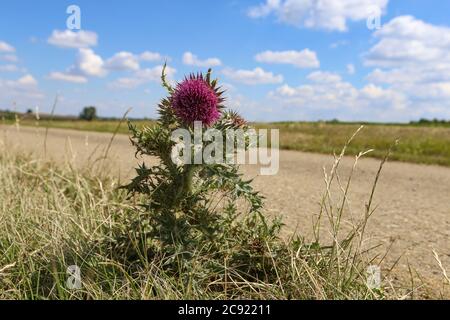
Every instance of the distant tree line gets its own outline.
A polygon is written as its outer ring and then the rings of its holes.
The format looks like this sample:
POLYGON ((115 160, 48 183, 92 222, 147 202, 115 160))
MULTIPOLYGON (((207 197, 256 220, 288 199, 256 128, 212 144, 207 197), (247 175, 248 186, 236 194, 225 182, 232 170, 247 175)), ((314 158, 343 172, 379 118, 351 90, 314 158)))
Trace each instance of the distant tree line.
MULTIPOLYGON (((65 121, 63 120, 72 121, 76 120, 91 121, 95 120, 104 121, 114 121, 122 118, 120 117, 101 117, 97 114, 97 110, 95 106, 87 106, 82 109, 78 116, 69 115, 65 115, 51 114, 43 112, 40 113, 40 120, 58 120, 65 121)), ((24 112, 11 111, 10 109, 0 109, 0 121, 5 120, 10 121, 15 120, 17 116, 22 119, 28 119, 35 116, 35 112, 30 107, 24 112)), ((147 120, 153 120, 152 118, 144 117, 136 118, 129 117, 126 119, 138 121, 147 120)))
POLYGON ((82 120, 91 121, 96 119, 97 118, 97 114, 96 107, 92 106, 87 106, 89 107, 84 107, 82 111, 79 116, 80 119, 82 120))
POLYGON ((450 125, 450 120, 440 119, 435 118, 433 119, 429 119, 421 118, 420 120, 416 121, 411 121, 410 124, 427 125, 450 125))

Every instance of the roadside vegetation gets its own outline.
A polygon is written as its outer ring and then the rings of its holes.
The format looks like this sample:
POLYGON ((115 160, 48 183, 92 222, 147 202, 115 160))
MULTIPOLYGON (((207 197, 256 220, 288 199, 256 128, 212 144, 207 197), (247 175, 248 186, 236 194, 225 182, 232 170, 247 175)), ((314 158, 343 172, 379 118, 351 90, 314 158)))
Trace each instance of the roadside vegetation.
MULTIPOLYGON (((202 230, 203 224, 179 216, 178 225, 191 224, 186 244, 177 242, 161 247, 161 240, 149 241, 149 217, 158 218, 155 214, 151 214, 140 204, 148 202, 146 195, 129 196, 125 190, 118 187, 123 184, 107 173, 107 163, 97 162, 80 170, 69 164, 62 166, 13 152, 1 152, 0 160, 0 299, 7 299, 285 299, 383 299, 395 292, 386 279, 378 289, 367 286, 367 267, 374 263, 375 255, 364 246, 364 230, 373 212, 368 189, 368 208, 358 216, 350 230, 342 231, 339 224, 349 220, 345 192, 338 195, 329 192, 338 181, 339 157, 327 177, 328 190, 324 190, 320 217, 311 226, 317 233, 313 239, 306 239, 297 234, 283 240, 279 236, 282 220, 265 218, 263 202, 259 211, 253 213, 231 206, 225 207, 217 205, 218 197, 211 198, 195 210, 201 215, 201 208, 217 207, 209 219, 208 229, 202 230), (68 277, 67 268, 72 265, 78 265, 81 271, 82 288, 74 290, 67 286, 68 277)), ((339 177, 350 184, 352 177, 339 177)), ((248 189, 249 195, 257 200, 258 196, 248 189)), ((164 227, 174 222, 166 221, 164 227)))
MULTIPOLYGON (((7 299, 381 299, 398 296, 388 277, 377 279, 368 274, 369 267, 380 264, 384 260, 373 253, 365 238, 366 227, 376 208, 373 199, 379 177, 389 152, 384 157, 375 176, 366 178, 373 180, 373 187, 367 193, 367 203, 359 213, 349 209, 348 194, 352 180, 353 170, 346 176, 340 175, 339 164, 360 129, 351 135, 324 178, 326 184, 319 211, 313 218, 311 239, 298 234, 281 238, 282 218, 266 216, 263 197, 252 186, 252 181, 245 180, 236 165, 225 163, 178 163, 171 160, 174 143, 170 137, 174 129, 194 130, 193 123, 198 120, 205 124, 201 131, 213 127, 225 135, 227 129, 239 129, 248 132, 249 126, 238 114, 222 105, 221 93, 209 73, 205 76, 192 75, 174 88, 167 84, 163 72, 162 81, 169 94, 158 106, 159 120, 151 126, 138 128, 130 121, 131 139, 137 154, 159 158, 159 162, 152 166, 140 164, 132 181, 120 182, 107 169, 114 169, 114 162, 107 158, 93 160, 80 170, 68 163, 64 167, 15 152, 3 141, 0 162, 0 298, 7 299), (79 269, 78 286, 72 287, 73 274, 67 272, 74 268, 79 269)), ((370 152, 362 150, 355 158, 355 166, 360 158, 370 152)))

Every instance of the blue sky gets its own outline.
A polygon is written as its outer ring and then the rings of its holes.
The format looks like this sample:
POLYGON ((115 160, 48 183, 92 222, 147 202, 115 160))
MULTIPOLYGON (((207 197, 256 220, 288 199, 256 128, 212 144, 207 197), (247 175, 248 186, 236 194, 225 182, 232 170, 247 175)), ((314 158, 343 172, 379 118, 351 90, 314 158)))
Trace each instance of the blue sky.
POLYGON ((249 119, 261 121, 330 119, 378 121, 407 121, 422 118, 450 118, 450 1, 395 0, 263 0, 241 1, 232 0, 112 1, 15 1, 4 2, 0 6, 0 109, 15 109, 21 111, 38 106, 41 111, 49 111, 56 93, 60 98, 56 113, 77 114, 85 105, 95 105, 102 116, 121 116, 130 106, 134 117, 154 117, 157 103, 165 93, 158 80, 162 64, 167 59, 171 81, 181 80, 187 72, 206 71, 209 65, 227 90, 228 106, 237 110, 249 119), (67 30, 68 5, 77 5, 81 10, 81 30, 67 30), (367 21, 376 16, 380 16, 380 28, 368 28, 367 21))

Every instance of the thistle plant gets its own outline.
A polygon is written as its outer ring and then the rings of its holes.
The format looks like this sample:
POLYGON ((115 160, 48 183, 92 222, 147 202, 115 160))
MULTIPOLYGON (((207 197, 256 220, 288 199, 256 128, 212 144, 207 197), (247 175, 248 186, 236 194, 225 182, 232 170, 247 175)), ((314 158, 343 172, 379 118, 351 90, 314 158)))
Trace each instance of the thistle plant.
MULTIPOLYGON (((218 259, 223 262, 224 257, 244 268, 246 273, 260 264, 249 261, 256 257, 261 258, 265 253, 265 239, 275 238, 281 224, 279 222, 269 225, 262 214, 263 197, 251 187, 251 180, 244 179, 237 165, 226 163, 177 164, 171 159, 172 151, 176 143, 171 139, 172 131, 182 128, 194 134, 194 122, 198 121, 202 123, 201 131, 213 128, 219 130, 225 139, 228 129, 240 129, 246 134, 251 130, 246 121, 235 112, 225 108, 224 92, 215 80, 211 80, 211 70, 206 74, 191 74, 173 88, 167 81, 163 70, 162 83, 169 93, 159 104, 158 109, 159 117, 155 125, 146 127, 140 130, 130 122, 129 127, 132 134, 131 140, 139 155, 157 157, 158 164, 150 167, 143 163, 136 170, 137 175, 126 187, 131 197, 139 196, 143 210, 131 224, 137 227, 130 233, 141 245, 140 252, 149 257, 166 259, 164 264, 178 272, 188 270, 192 263, 200 263, 203 268, 218 259)), ((192 148, 192 158, 198 152, 192 148)), ((250 145, 245 143, 246 149, 250 145)))
POLYGON ((339 165, 353 137, 348 142, 325 177, 326 184, 312 241, 296 234, 287 239, 278 236, 281 225, 279 220, 270 221, 264 218, 262 198, 240 174, 237 166, 225 163, 180 164, 172 160, 171 153, 176 142, 171 139, 172 131, 183 128, 191 132, 196 130, 195 120, 203 121, 202 133, 212 127, 225 136, 227 129, 251 130, 246 121, 235 112, 225 109, 223 93, 209 72, 205 75, 192 75, 173 88, 166 81, 163 72, 162 81, 169 94, 159 105, 159 118, 156 124, 139 130, 129 123, 137 154, 158 158, 158 164, 150 167, 143 163, 136 169, 137 175, 123 190, 117 190, 115 179, 108 175, 92 175, 92 170, 79 170, 69 165, 64 168, 53 163, 16 155, 7 148, 0 155, 0 203, 4 204, 0 214, 0 253, 0 298, 15 299, 225 299, 358 299, 383 298, 384 291, 367 287, 366 269, 375 262, 368 254, 363 236, 367 221, 373 213, 372 202, 379 175, 387 157, 381 163, 360 222, 355 211, 350 215, 355 227, 341 231, 339 226, 344 224, 349 191, 356 162, 366 153, 360 153, 347 179, 339 175, 339 165), (67 290, 67 265, 78 265, 82 271, 82 290, 67 290), (331 228, 323 230, 331 236, 331 242, 324 245, 320 232, 327 223, 331 228), (335 190, 343 193, 336 198, 335 190))

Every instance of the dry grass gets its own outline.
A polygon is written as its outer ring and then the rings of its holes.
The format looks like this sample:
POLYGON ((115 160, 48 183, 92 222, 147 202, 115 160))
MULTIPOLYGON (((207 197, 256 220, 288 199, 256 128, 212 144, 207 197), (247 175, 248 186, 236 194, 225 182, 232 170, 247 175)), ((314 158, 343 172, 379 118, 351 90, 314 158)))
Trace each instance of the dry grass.
MULTIPOLYGON (((315 225, 317 232, 315 239, 305 239, 294 237, 284 242, 285 255, 271 259, 277 276, 275 281, 270 283, 255 279, 251 281, 242 277, 241 273, 228 267, 226 261, 209 261, 218 265, 216 274, 202 274, 202 264, 193 266, 192 274, 167 275, 161 261, 142 259, 140 264, 130 269, 121 259, 111 258, 111 252, 99 245, 101 239, 111 237, 110 231, 127 226, 127 218, 139 210, 133 201, 127 200, 124 193, 117 189, 119 182, 107 176, 98 176, 87 170, 75 170, 69 163, 62 167, 11 152, 5 152, 0 155, 0 253, 0 298, 13 299, 225 299, 230 298, 275 299, 377 299, 396 296, 397 292, 386 278, 380 288, 372 289, 366 285, 366 268, 375 262, 364 244, 364 227, 373 213, 370 198, 365 212, 361 212, 348 231, 343 232, 339 226, 346 213, 347 191, 351 182, 351 176, 344 178, 338 176, 339 163, 344 154, 345 148, 326 177, 327 185, 323 198, 322 211, 326 227, 325 233, 332 236, 332 241, 324 245, 321 233, 323 221, 318 220, 315 225), (69 265, 78 265, 82 271, 82 290, 69 290, 66 285, 68 275, 66 271, 69 265), (340 196, 331 194, 331 185, 346 180, 340 196), (226 290, 217 291, 218 286, 226 290)), ((268 241, 265 245, 270 253, 282 244, 268 241)), ((382 167, 382 162, 371 193, 375 192, 376 183, 382 167)), ((199 257, 198 261, 207 261, 208 257, 199 257)))

